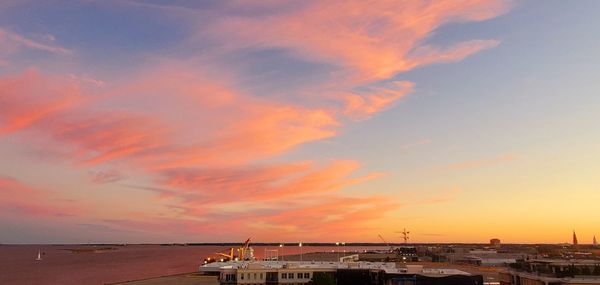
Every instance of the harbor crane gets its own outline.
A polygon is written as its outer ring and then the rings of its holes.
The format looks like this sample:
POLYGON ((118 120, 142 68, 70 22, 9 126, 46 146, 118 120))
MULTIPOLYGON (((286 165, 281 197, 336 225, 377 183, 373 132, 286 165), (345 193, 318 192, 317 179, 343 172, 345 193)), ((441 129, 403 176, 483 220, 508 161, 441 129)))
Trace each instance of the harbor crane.
POLYGON ((246 254, 248 250, 250 241, 252 239, 248 238, 244 243, 242 247, 238 248, 239 256, 241 260, 245 260, 246 258, 246 254))
MULTIPOLYGON (((230 247, 227 253, 218 252, 214 254, 216 255, 224 257, 221 261, 240 260, 249 260, 254 258, 252 250, 249 246, 251 238, 248 238, 241 247, 236 248, 230 247), (237 251, 237 255, 233 253, 235 252, 233 251, 237 251)), ((205 261, 206 264, 209 260, 213 262, 217 260, 208 257, 205 261)))
POLYGON ((404 228, 403 231, 399 232, 395 232, 398 233, 402 234, 402 238, 403 238, 405 245, 408 242, 409 238, 409 236, 410 232, 405 229, 407 228, 404 228))
POLYGON ((378 237, 391 249, 389 249, 391 253, 393 251, 393 247, 383 238, 381 234, 378 234, 378 237))
POLYGON ((226 260, 234 260, 235 256, 234 258, 234 248, 230 248, 229 250, 229 254, 225 253, 214 253, 216 254, 224 257, 228 259, 226 260))

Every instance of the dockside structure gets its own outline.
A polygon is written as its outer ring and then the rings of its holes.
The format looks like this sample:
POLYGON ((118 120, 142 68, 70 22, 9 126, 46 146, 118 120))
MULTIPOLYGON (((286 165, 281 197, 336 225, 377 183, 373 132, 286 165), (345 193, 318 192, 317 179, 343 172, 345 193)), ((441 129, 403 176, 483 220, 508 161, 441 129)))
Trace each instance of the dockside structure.
POLYGON ((252 285, 274 285, 278 284, 293 285, 315 284, 315 279, 328 279, 338 285, 443 285, 483 285, 483 277, 454 269, 426 269, 419 265, 404 265, 396 268, 396 263, 384 262, 289 262, 267 261, 213 263, 199 267, 201 272, 217 275, 221 285, 233 285, 237 284, 252 285))

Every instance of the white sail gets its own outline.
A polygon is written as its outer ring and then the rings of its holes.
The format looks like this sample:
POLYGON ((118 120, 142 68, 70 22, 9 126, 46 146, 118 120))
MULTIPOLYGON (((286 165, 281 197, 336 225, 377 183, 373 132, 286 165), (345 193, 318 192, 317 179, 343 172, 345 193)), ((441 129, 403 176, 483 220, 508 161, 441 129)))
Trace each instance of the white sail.
POLYGON ((598 246, 598 242, 597 241, 596 236, 594 236, 593 241, 593 246, 597 247, 598 246))
POLYGON ((36 260, 37 261, 41 261, 42 260, 41 256, 41 252, 39 251, 38 250, 38 254, 36 260))

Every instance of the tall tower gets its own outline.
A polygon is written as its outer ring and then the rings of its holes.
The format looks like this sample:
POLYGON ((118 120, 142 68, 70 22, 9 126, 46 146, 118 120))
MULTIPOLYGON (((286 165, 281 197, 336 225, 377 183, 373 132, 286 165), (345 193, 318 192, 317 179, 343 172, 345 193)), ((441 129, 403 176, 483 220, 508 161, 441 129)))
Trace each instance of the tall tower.
POLYGON ((402 232, 401 232, 403 236, 404 243, 406 244, 408 242, 409 238, 409 234, 410 232, 405 229, 407 228, 404 228, 402 232))
POLYGON ((409 234, 410 232, 405 229, 407 228, 404 228, 402 232, 398 231, 395 233, 399 233, 401 234, 405 244, 406 243, 407 243, 409 239, 409 234))
POLYGON ((575 231, 573 231, 573 245, 576 246, 578 245, 578 241, 575 231))

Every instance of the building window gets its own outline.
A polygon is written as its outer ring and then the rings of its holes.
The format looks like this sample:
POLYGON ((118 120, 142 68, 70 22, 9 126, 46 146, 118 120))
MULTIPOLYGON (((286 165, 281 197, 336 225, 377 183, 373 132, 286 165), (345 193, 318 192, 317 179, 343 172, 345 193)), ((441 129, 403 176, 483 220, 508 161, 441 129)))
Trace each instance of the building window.
POLYGON ((257 273, 254 273, 254 279, 257 279, 257 273))
POLYGON ((287 279, 287 273, 282 273, 282 277, 280 278, 284 279, 287 279))
POLYGON ((240 279, 243 280, 244 280, 244 275, 242 272, 240 275, 240 279))
POLYGON ((263 277, 263 273, 260 273, 260 278, 262 281, 263 277))
POLYGON ((297 277, 298 279, 302 279, 303 275, 303 273, 297 273, 297 277))
POLYGON ((304 277, 305 279, 309 279, 310 277, 310 273, 306 272, 308 273, 304 273, 304 277))

